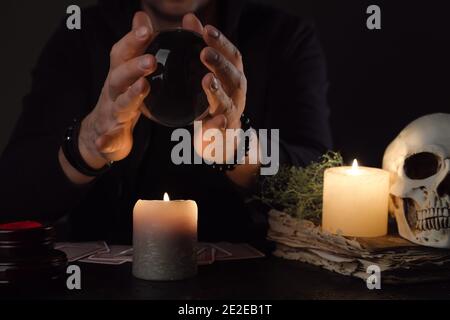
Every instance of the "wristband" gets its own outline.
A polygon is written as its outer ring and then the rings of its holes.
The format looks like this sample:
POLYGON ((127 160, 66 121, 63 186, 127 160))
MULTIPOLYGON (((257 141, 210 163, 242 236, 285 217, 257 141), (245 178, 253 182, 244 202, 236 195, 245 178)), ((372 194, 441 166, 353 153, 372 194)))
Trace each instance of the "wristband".
MULTIPOLYGON (((228 164, 226 163, 220 164, 213 162, 211 166, 212 166, 212 168, 220 172, 229 171, 234 170, 239 161, 237 160, 238 152, 235 152, 234 157, 234 163, 232 164, 228 164)), ((236 150, 243 148, 244 148, 244 158, 248 156, 249 151, 250 147, 250 142, 251 138, 245 135, 244 138, 237 147, 236 150), (243 146, 242 144, 243 141, 243 146)), ((248 117, 243 114, 241 116, 241 128, 245 134, 247 130, 251 129, 250 120, 248 117)))
POLYGON ((73 123, 67 128, 62 145, 62 150, 68 162, 78 171, 84 175, 91 177, 96 177, 101 175, 110 169, 113 162, 109 162, 108 164, 103 167, 99 169, 95 169, 91 167, 86 163, 81 154, 79 148, 78 142, 81 122, 76 119, 74 119, 73 123))

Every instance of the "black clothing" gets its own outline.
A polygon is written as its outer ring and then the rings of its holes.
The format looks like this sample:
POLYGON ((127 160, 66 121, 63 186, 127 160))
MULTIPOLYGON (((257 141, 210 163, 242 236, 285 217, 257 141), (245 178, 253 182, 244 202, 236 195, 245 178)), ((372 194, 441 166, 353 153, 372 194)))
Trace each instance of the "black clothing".
MULTIPOLYGON (((134 148, 127 158, 115 164, 109 172, 85 186, 76 186, 67 179, 59 165, 57 155, 65 129, 74 118, 84 118, 96 104, 109 68, 109 53, 112 46, 131 29, 132 16, 139 8, 139 0, 103 0, 96 6, 82 12, 82 30, 68 30, 63 22, 46 46, 33 72, 33 83, 31 91, 24 99, 23 111, 11 139, 0 160, 0 177, 1 187, 0 220, 38 219, 51 220, 68 215, 72 240, 104 239, 119 242, 129 242, 131 235, 132 208, 138 198, 160 199, 165 191, 174 199, 194 199, 199 205, 199 238, 211 240, 245 240, 251 236, 255 218, 232 183, 223 175, 204 165, 173 165, 170 159, 170 151, 174 142, 170 141, 170 130, 142 117, 134 129, 134 148)), ((331 144, 326 97, 327 83, 324 59, 313 28, 303 20, 272 8, 243 1, 218 1, 218 27, 241 51, 248 83, 247 102, 245 112, 252 120, 253 128, 280 128, 280 164, 306 165, 328 150, 331 144)))

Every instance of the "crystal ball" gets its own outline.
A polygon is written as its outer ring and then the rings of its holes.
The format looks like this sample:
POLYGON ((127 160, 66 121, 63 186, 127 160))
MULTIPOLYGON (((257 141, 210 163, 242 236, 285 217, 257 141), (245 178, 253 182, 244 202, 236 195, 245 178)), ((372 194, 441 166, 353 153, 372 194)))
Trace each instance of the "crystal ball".
POLYGON ((202 37, 197 33, 182 29, 174 29, 176 30, 161 31, 155 37, 146 52, 155 56, 157 63, 157 70, 147 77, 151 87, 150 93, 147 97, 144 102, 155 121, 163 125, 171 127, 181 127, 186 126, 201 118, 207 113, 208 105, 207 99, 201 84, 203 78, 209 71, 200 60, 200 52, 206 45, 202 37))

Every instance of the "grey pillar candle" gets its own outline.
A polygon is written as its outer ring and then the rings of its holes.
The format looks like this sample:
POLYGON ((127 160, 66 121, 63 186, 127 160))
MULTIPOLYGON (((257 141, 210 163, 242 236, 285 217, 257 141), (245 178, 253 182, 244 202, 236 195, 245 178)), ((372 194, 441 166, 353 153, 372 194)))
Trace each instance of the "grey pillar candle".
POLYGON ((133 214, 133 263, 132 272, 135 277, 147 280, 179 280, 195 276, 197 272, 197 257, 195 248, 197 243, 197 206, 195 202, 190 200, 182 200, 170 201, 167 196, 166 201, 156 200, 149 201, 140 200, 136 203, 133 214))

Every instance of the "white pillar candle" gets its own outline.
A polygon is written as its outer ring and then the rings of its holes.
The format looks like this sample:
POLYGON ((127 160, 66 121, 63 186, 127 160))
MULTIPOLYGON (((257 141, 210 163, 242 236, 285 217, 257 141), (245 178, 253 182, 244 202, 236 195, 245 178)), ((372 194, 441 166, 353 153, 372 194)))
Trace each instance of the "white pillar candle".
POLYGON ((135 277, 147 280, 178 280, 194 276, 197 272, 197 257, 196 253, 197 233, 197 206, 195 201, 187 200, 170 201, 166 193, 163 200, 154 200, 150 201, 140 200, 135 204, 133 215, 133 265, 132 272, 135 277))
POLYGON ((325 171, 324 178, 323 203, 322 229, 329 232, 346 236, 363 237, 374 237, 386 235, 387 231, 389 179, 389 173, 381 169, 362 167, 358 167, 356 159, 351 167, 340 167, 330 168, 325 171))

